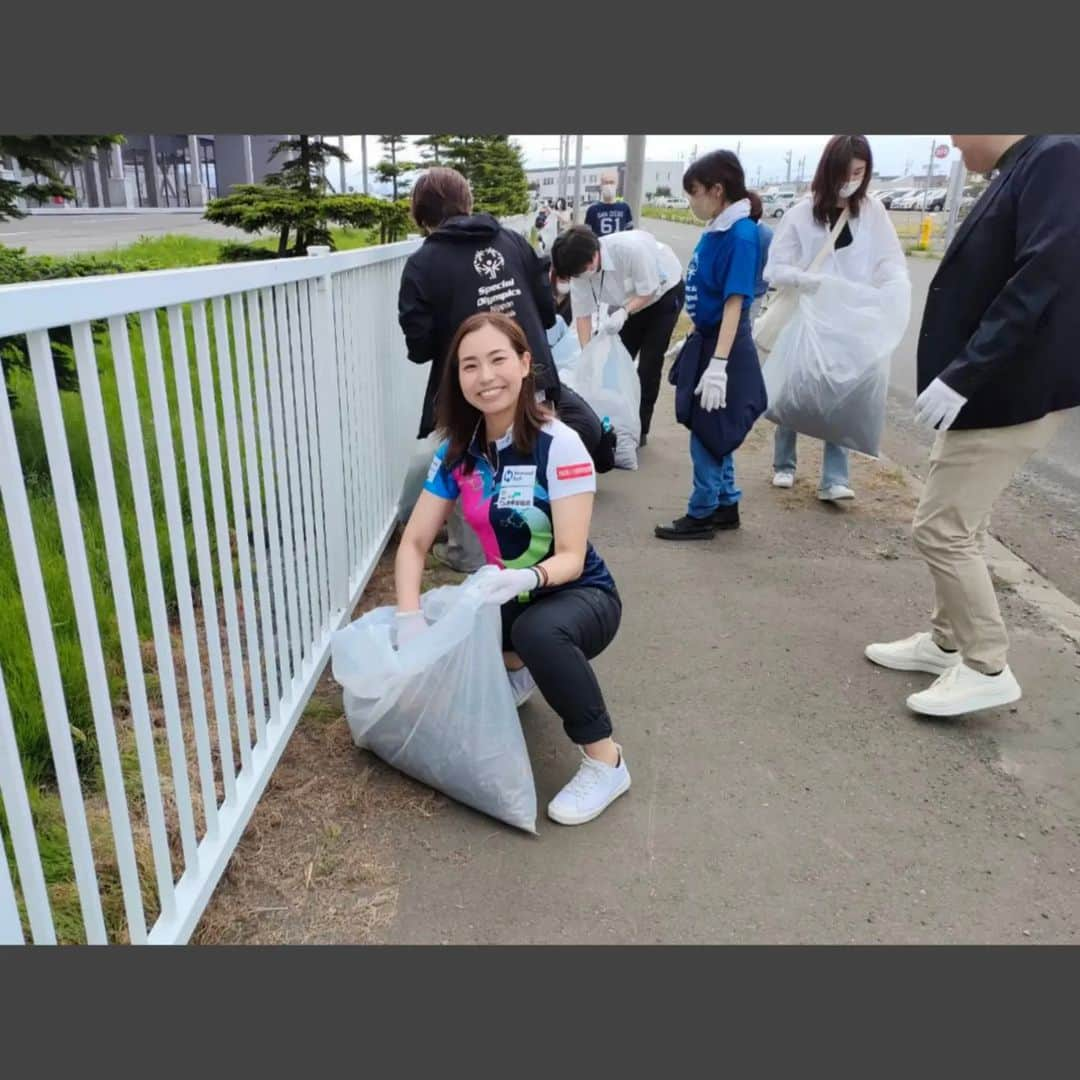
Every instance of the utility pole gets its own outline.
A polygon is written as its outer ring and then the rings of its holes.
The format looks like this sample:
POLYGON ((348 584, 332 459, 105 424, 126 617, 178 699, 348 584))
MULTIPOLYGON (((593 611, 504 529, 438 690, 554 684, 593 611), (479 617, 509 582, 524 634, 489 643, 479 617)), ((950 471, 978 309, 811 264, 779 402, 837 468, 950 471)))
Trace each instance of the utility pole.
MULTIPOLYGON (((346 174, 344 157, 339 158, 339 178, 340 186, 339 191, 343 194, 347 192, 346 183, 346 174)), ((344 155, 344 135, 338 135, 338 148, 344 155)))
POLYGON ((362 190, 364 195, 369 195, 368 166, 366 135, 361 135, 362 179, 362 190))
POLYGON ((579 134, 576 138, 575 169, 573 223, 578 225, 581 219, 582 179, 583 135, 579 134))
POLYGON ((931 188, 936 146, 936 139, 933 139, 931 147, 924 197, 920 217, 920 238, 927 211, 927 204, 931 188))
POLYGON ((962 160, 956 160, 952 165, 947 197, 946 202, 948 214, 945 245, 947 249, 955 234, 958 220, 959 209, 967 174, 962 160))
POLYGON ((786 178, 785 183, 790 183, 791 179, 791 174, 792 152, 790 149, 785 155, 786 169, 786 178))
POLYGON ((627 135, 626 174, 624 197, 635 222, 640 218, 643 188, 646 140, 646 135, 627 135))

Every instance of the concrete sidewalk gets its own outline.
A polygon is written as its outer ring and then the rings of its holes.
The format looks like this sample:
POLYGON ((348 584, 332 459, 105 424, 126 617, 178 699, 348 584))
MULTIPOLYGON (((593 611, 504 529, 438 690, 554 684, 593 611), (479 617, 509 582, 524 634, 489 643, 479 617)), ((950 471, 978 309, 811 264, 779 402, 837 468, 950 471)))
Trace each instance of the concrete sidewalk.
MULTIPOLYGON (((743 500, 741 530, 707 542, 667 543, 652 538, 653 525, 683 513, 689 474, 686 431, 663 419, 655 427, 638 472, 603 476, 592 537, 616 576, 626 606, 620 635, 596 665, 633 778, 632 790, 594 823, 572 829, 539 819, 539 837, 525 836, 414 785, 349 745, 336 688, 326 688, 326 716, 303 723, 237 857, 241 868, 219 889, 200 940, 434 943, 1071 942, 1080 928, 1080 657, 1074 644, 1010 589, 1001 597, 1015 642, 1011 662, 1026 692, 1018 706, 952 722, 926 722, 907 713, 903 698, 931 678, 879 670, 861 656, 867 641, 904 636, 927 625, 930 580, 909 542, 913 487, 901 469, 860 459, 852 472, 857 502, 840 510, 815 499, 820 456, 810 440, 800 442, 801 472, 793 492, 770 488, 772 425, 761 421, 736 459, 743 500), (304 856, 286 860, 275 836, 306 828, 304 856)), ((575 752, 547 704, 535 697, 522 711, 542 808, 575 769, 575 752)), ((666 388, 657 415, 673 412, 666 388)))

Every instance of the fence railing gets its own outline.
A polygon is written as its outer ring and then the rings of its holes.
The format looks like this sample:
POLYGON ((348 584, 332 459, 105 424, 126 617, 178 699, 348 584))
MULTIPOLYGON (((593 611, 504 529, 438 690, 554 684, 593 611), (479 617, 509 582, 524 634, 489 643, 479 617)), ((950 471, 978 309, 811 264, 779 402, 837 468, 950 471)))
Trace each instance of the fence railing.
POLYGON ((177 943, 190 938, 325 664, 332 632, 348 618, 392 531, 426 372, 407 363, 395 314, 402 263, 417 244, 408 242, 370 250, 244 265, 102 277, 0 288, 0 339, 15 400, 0 394, 0 494, 6 526, 0 532, 0 942, 177 943))

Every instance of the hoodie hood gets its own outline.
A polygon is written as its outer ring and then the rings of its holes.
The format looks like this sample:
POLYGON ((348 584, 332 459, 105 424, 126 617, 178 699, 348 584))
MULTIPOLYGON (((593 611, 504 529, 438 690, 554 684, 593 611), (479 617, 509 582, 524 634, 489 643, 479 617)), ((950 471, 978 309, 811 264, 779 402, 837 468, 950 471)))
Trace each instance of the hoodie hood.
POLYGON ((461 215, 449 218, 442 223, 427 239, 431 241, 465 241, 474 243, 478 240, 491 240, 499 231, 501 226, 495 217, 487 213, 481 213, 470 215, 461 215))

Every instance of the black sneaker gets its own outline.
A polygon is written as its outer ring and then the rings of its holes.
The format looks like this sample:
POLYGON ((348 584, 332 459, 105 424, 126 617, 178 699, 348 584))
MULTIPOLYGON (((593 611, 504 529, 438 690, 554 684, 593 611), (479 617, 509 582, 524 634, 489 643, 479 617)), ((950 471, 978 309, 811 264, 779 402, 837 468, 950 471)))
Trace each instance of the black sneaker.
POLYGON ((715 528, 711 517, 702 519, 687 515, 675 520, 669 525, 657 525, 654 531, 657 538, 668 540, 700 540, 712 538, 715 534, 715 528))
POLYGON ((738 503, 725 506, 719 506, 712 514, 710 520, 714 528, 718 530, 738 529, 740 525, 739 510, 738 503))

